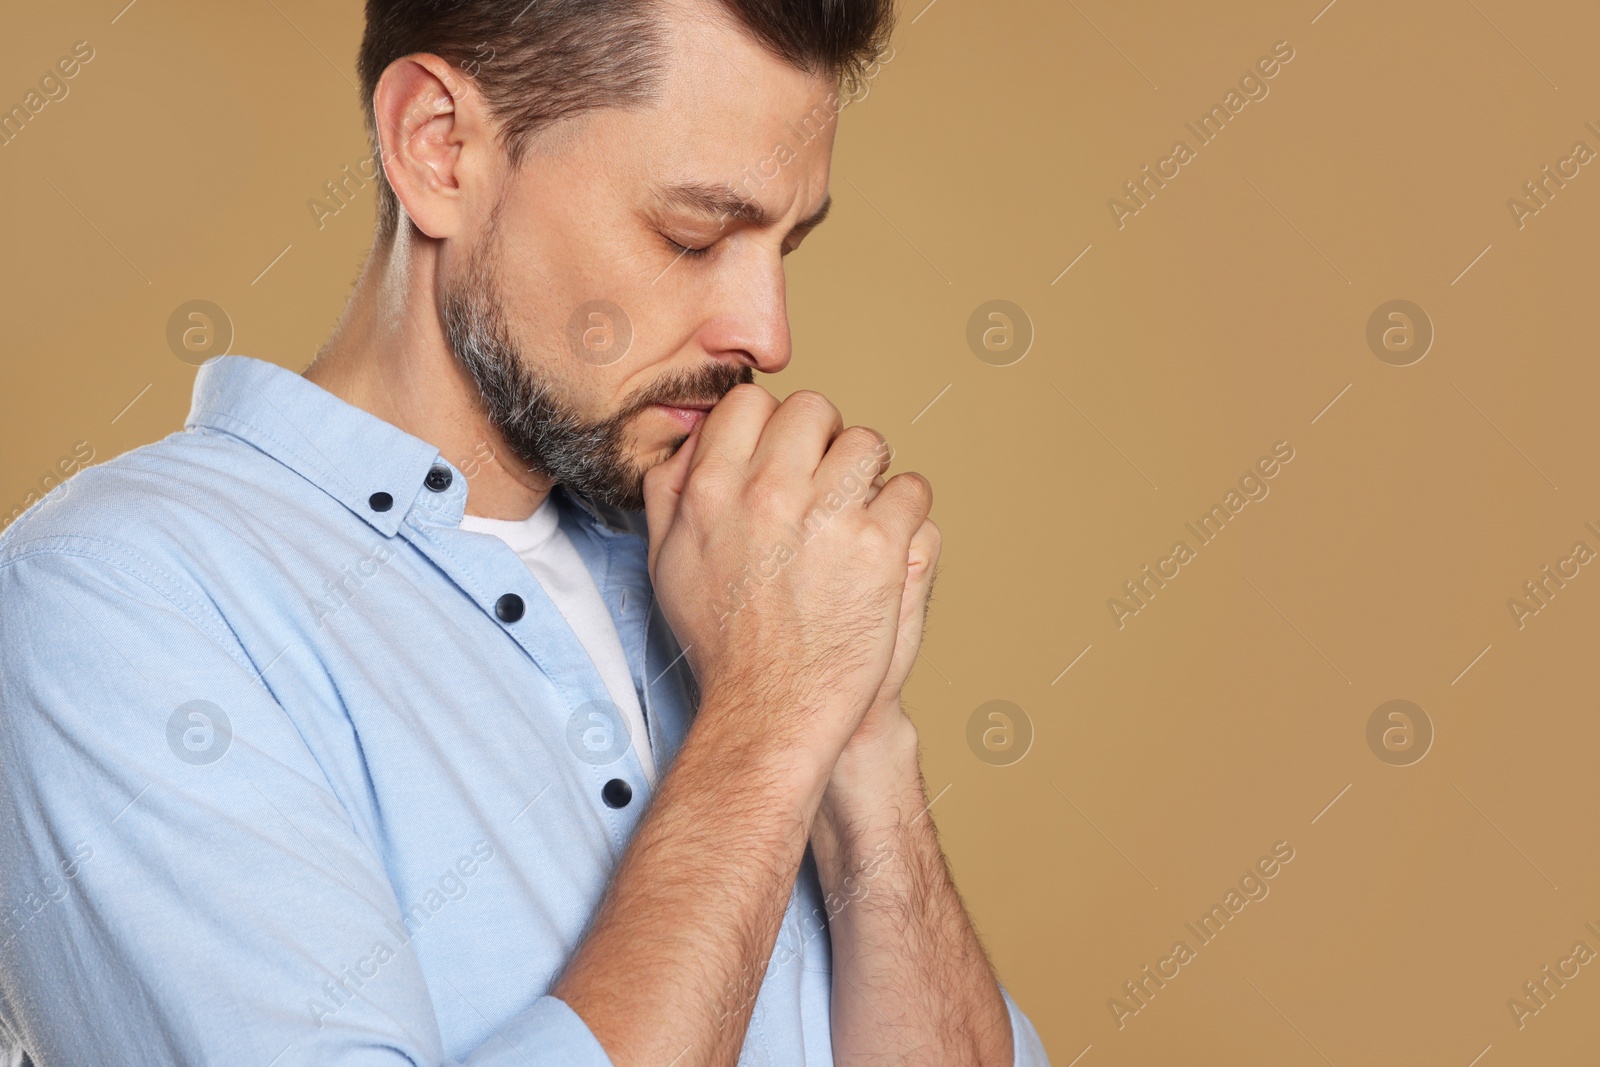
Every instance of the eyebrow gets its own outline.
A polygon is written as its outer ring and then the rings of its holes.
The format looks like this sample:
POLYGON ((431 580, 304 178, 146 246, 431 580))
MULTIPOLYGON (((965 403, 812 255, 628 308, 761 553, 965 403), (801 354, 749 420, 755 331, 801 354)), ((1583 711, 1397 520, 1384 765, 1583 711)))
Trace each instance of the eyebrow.
MULTIPOLYGON (((690 182, 666 186, 660 190, 660 198, 666 205, 684 208, 721 220, 730 219, 759 228, 772 227, 777 221, 766 209, 757 203, 739 195, 729 186, 690 182)), ((809 231, 823 222, 830 212, 833 199, 830 192, 818 210, 795 224, 790 233, 809 231)))

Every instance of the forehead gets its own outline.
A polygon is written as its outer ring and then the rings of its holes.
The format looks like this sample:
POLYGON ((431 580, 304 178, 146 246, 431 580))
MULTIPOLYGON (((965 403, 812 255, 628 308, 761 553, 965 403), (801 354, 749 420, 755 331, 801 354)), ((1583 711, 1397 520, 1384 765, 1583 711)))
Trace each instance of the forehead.
POLYGON ((679 0, 662 6, 666 48, 657 100, 652 105, 618 115, 655 179, 680 180, 686 178, 726 180, 751 199, 769 200, 759 192, 768 185, 791 190, 826 173, 840 103, 832 77, 806 73, 771 53, 745 31, 713 0, 679 0))

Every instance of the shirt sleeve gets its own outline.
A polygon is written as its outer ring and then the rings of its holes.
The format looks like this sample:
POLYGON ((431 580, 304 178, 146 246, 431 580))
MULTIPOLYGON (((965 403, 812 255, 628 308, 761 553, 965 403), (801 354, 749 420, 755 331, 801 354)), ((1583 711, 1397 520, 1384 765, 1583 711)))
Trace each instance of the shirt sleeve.
MULTIPOLYGON (((74 537, 10 548, 0 566, 0 1045, 22 1044, 0 1055, 45 1067, 98 1063, 349 1067, 454 1064, 444 1050, 428 986, 414 949, 399 937, 400 909, 382 863, 335 796, 308 746, 220 615, 188 584, 106 542, 74 537)), ((460 1056, 472 1067, 609 1066, 610 1060, 581 1019, 560 1000, 545 995, 510 1020, 484 1021, 487 1041, 460 1056)))
POLYGON ((1013 1000, 1008 992, 1002 987, 1001 991, 1009 1014, 1012 1030, 1015 1067, 1049 1067, 1049 1060, 1041 1040, 1030 1021, 1013 1000))

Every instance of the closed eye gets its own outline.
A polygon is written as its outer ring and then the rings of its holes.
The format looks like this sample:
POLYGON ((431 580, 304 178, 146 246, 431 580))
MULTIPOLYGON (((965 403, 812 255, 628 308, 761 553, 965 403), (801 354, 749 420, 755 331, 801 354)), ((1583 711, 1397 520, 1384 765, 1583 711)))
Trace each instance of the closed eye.
POLYGON ((704 256, 710 251, 710 245, 696 248, 684 245, 663 234, 663 238, 674 253, 680 256, 686 256, 692 258, 704 256))

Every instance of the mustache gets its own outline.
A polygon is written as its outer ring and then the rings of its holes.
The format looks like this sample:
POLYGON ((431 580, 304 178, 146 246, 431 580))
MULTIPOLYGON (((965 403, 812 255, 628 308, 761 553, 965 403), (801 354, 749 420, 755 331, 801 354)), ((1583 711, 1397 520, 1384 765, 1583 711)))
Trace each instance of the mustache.
POLYGON ((618 417, 619 421, 628 419, 656 404, 679 406, 714 405, 738 384, 748 384, 754 382, 754 372, 751 366, 718 361, 707 363, 693 369, 666 375, 640 390, 624 405, 618 417))

